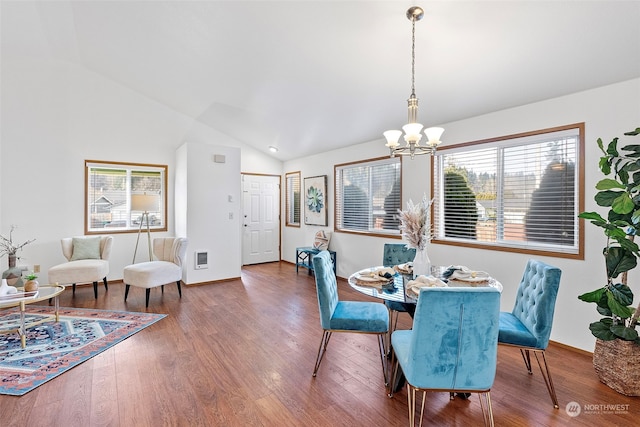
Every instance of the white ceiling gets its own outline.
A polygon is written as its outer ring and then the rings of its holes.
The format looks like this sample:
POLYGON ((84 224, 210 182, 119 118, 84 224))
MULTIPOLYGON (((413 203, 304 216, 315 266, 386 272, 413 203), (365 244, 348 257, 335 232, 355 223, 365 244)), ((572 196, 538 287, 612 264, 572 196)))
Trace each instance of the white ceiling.
MULTIPOLYGON (((412 1, 86 1, 2 2, 2 61, 28 57, 72 61, 264 152, 270 144, 280 149, 275 158, 286 160, 340 147, 383 138, 380 132, 406 123, 406 99, 410 93, 411 22, 404 16, 412 1)), ((562 1, 434 1, 415 3, 425 8, 425 18, 416 24, 416 92, 420 100, 419 120, 428 127, 626 80, 640 77, 640 1, 562 1)))

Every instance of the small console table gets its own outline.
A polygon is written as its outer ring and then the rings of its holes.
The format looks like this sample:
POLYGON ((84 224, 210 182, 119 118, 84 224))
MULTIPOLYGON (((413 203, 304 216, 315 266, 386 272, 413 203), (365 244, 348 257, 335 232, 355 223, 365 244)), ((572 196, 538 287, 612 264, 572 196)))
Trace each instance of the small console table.
MULTIPOLYGON (((321 251, 313 247, 297 247, 296 250, 296 273, 298 273, 298 269, 300 266, 308 269, 308 275, 312 274, 313 270, 314 270, 312 260, 314 255, 316 255, 321 251)), ((335 251, 328 250, 332 261, 333 265, 334 274, 336 274, 336 267, 337 263, 335 251)))

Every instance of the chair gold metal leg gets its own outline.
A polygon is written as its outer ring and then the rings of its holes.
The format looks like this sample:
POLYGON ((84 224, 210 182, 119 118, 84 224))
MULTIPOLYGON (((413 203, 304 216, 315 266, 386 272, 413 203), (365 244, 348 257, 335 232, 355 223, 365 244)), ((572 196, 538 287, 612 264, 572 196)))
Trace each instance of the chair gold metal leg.
POLYGON ((526 367, 529 374, 532 375, 531 363, 530 358, 530 354, 528 349, 525 349, 521 348, 520 351, 524 361, 526 367))
POLYGON ((494 427, 494 423, 490 396, 490 392, 486 391, 488 392, 478 393, 479 398, 485 427, 487 426, 494 427))
POLYGON ((389 384, 387 388, 387 393, 389 398, 393 397, 395 383, 398 371, 399 362, 396 360, 395 353, 391 350, 391 358, 389 367, 390 373, 389 384))
POLYGON ((383 373, 385 388, 389 387, 389 379, 388 370, 389 372, 388 361, 386 355, 387 343, 386 345, 385 337, 387 336, 387 332, 383 334, 378 334, 378 339, 380 355, 383 373))
POLYGON ((548 391, 553 403, 555 409, 559 408, 556 392, 553 384, 551 375, 546 359, 544 351, 534 351, 534 355, 538 364, 543 378, 548 391), (543 368, 538 357, 538 353, 540 353, 542 357, 544 364, 545 368, 543 371, 543 368))
POLYGON ((423 417, 424 413, 424 409, 425 405, 427 391, 423 391, 421 407, 420 414, 420 421, 419 426, 422 427, 423 417))
POLYGON ((408 383, 407 386, 407 393, 409 417, 409 427, 415 427, 415 399, 416 389, 408 383))
POLYGON ((396 330, 399 313, 396 311, 388 308, 390 322, 389 320, 389 329, 387 339, 387 353, 385 354, 389 355, 391 351, 391 334, 396 330))
POLYGON ((323 334, 319 348, 315 365, 314 370, 312 376, 315 377, 319 368, 321 362, 326 351, 326 348, 329 342, 331 335, 331 331, 324 330, 323 334))

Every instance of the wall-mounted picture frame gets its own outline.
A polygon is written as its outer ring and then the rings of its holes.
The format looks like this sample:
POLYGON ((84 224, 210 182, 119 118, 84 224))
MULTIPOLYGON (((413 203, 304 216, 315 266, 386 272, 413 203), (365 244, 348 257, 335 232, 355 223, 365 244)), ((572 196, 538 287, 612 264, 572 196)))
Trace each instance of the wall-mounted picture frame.
POLYGON ((304 178, 304 190, 303 199, 305 224, 310 225, 314 225, 327 226, 328 219, 327 216, 327 204, 328 200, 327 195, 327 178, 326 174, 321 176, 309 177, 304 178))

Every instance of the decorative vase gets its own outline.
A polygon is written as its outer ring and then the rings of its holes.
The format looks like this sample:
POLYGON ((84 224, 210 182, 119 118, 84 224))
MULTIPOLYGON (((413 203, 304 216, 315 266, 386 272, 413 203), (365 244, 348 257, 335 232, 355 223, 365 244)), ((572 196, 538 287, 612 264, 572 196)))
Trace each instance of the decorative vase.
POLYGON ((417 249, 415 257, 412 264, 414 278, 420 275, 431 276, 431 264, 426 248, 424 249, 417 249))
POLYGON ((17 258, 15 254, 9 254, 8 256, 9 268, 2 273, 2 279, 6 279, 9 286, 20 287, 23 285, 22 276, 22 270, 16 266, 16 260, 17 258))
POLYGON ((24 291, 27 292, 32 292, 38 290, 38 288, 39 284, 37 280, 33 279, 34 280, 29 280, 24 283, 24 291))
POLYGON ((593 364, 600 381, 614 390, 626 396, 640 396, 640 346, 632 341, 617 339, 606 341, 597 339, 593 357, 593 364))

